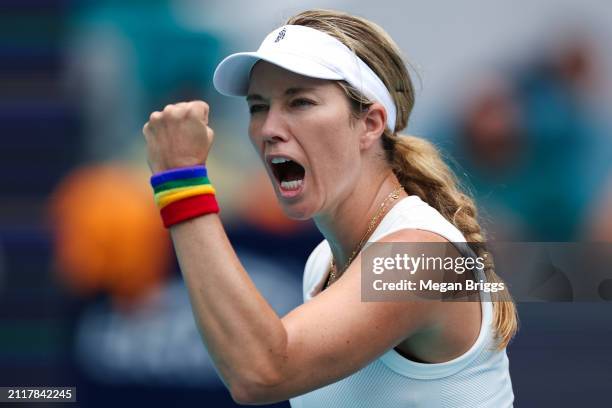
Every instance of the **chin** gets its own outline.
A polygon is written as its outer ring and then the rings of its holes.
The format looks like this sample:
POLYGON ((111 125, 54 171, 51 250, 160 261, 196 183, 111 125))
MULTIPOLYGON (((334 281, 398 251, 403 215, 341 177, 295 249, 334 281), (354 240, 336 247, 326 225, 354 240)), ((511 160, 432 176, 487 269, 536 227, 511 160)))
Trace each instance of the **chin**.
POLYGON ((299 221, 303 221, 311 219, 313 215, 311 211, 307 209, 304 203, 289 203, 281 201, 279 203, 282 209, 284 214, 289 218, 293 220, 299 221))

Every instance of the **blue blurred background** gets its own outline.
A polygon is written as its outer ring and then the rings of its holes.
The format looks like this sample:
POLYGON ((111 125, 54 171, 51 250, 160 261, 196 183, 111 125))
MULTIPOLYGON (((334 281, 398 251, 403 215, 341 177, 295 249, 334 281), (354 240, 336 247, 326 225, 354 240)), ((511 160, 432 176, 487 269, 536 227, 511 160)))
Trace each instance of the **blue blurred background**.
MULTIPOLYGON (((222 97, 211 88, 212 71, 222 57, 232 52, 255 49, 266 34, 295 12, 314 7, 335 8, 358 14, 381 24, 397 42, 413 68, 418 100, 407 132, 435 141, 476 199, 491 239, 513 241, 612 241, 612 52, 612 6, 604 0, 543 0, 435 2, 355 1, 268 1, 128 0, 64 1, 2 0, 0 14, 0 385, 76 385, 79 405, 89 407, 120 405, 235 407, 216 374, 195 327, 187 295, 168 240, 152 201, 141 129, 150 112, 179 101, 204 98, 211 106, 211 125, 217 134, 208 164, 217 191, 228 235, 257 286, 281 316, 301 302, 301 275, 304 262, 321 237, 311 223, 286 220, 275 201, 272 188, 247 138, 247 108, 244 100, 222 97)), ((603 303, 519 304, 521 331, 508 349, 517 406, 612 406, 612 305, 603 303)))

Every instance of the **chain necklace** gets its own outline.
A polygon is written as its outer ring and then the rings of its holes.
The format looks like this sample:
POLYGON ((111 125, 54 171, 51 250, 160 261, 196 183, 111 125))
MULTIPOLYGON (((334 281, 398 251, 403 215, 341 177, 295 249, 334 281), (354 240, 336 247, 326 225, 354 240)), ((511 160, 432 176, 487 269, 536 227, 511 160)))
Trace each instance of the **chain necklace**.
POLYGON ((368 228, 349 258, 341 272, 339 274, 333 256, 331 262, 329 276, 325 288, 327 288, 340 277, 343 272, 349 267, 354 258, 362 248, 373 230, 381 221, 381 217, 385 212, 388 202, 396 200, 400 197, 400 193, 404 187, 399 186, 389 194, 381 204, 379 209, 369 222, 368 228))

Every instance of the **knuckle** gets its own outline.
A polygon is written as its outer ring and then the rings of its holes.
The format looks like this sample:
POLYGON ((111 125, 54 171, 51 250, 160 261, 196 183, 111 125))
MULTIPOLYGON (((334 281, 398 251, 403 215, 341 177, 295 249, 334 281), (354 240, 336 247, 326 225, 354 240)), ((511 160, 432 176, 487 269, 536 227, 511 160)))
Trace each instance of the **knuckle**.
POLYGON ((170 119, 179 119, 183 118, 185 114, 185 110, 181 107, 175 105, 172 109, 168 111, 168 115, 170 119))
POLYGON ((149 122, 155 122, 161 120, 162 116, 162 113, 158 111, 154 111, 156 112, 151 113, 149 117, 149 122))
POLYGON ((175 107, 176 108, 172 111, 179 115, 184 116, 186 112, 187 109, 188 111, 188 105, 185 103, 179 103, 174 105, 175 107))
POLYGON ((185 102, 174 104, 170 104, 166 105, 163 111, 164 119, 175 121, 184 119, 187 115, 189 110, 189 104, 185 102))
POLYGON ((194 101, 196 104, 202 107, 206 110, 209 110, 209 106, 205 101, 199 100, 198 101, 194 101))
POLYGON ((191 118, 199 119, 201 115, 200 115, 199 111, 196 107, 192 106, 189 106, 186 110, 186 116, 190 117, 191 118))
POLYGON ((198 111, 198 112, 202 112, 202 110, 205 114, 209 109, 209 105, 205 102, 201 100, 194 100, 190 102, 189 101, 189 106, 198 111))

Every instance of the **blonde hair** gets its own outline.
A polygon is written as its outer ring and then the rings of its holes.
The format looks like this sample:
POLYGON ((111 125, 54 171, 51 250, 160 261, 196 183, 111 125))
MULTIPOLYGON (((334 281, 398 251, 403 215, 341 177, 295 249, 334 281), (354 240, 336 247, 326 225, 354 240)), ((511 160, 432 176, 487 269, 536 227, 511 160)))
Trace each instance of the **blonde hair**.
MULTIPOLYGON (((365 19, 345 13, 329 10, 315 9, 302 12, 288 19, 285 24, 308 26, 331 35, 339 40, 359 56, 379 77, 387 87, 397 107, 396 125, 394 130, 385 129, 381 139, 386 159, 400 182, 407 192, 418 196, 441 213, 447 219, 460 230, 476 254, 485 259, 485 274, 488 282, 503 282, 495 272, 492 258, 484 246, 484 234, 477 219, 477 212, 474 202, 466 193, 462 192, 455 175, 442 159, 435 146, 422 138, 397 134, 406 127, 414 102, 414 88, 398 47, 386 32, 376 24, 365 19)), ((494 325, 499 349, 505 348, 517 330, 518 322, 516 307, 508 291, 500 291, 492 295, 494 311, 494 325)), ((360 116, 373 103, 343 80, 339 82, 351 102, 354 116, 360 116)))

